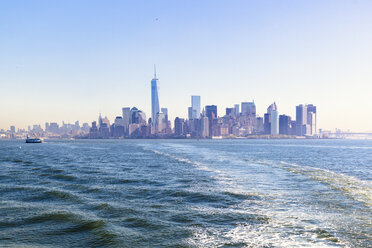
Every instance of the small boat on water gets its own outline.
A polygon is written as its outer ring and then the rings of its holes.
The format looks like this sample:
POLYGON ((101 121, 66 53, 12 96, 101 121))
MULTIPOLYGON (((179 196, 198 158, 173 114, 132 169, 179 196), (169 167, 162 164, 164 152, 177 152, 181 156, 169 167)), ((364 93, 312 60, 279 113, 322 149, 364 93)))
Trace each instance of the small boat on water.
POLYGON ((29 138, 27 135, 26 142, 27 143, 42 143, 43 142, 42 139, 38 138, 29 138))

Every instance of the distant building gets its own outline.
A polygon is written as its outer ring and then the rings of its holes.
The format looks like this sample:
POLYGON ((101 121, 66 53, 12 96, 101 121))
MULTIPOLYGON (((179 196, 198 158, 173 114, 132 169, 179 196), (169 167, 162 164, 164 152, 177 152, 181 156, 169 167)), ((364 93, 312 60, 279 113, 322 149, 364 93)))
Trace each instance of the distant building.
POLYGON ((200 118, 200 114, 201 106, 200 101, 201 103, 200 98, 200 96, 191 96, 191 100, 192 106, 191 105, 192 111, 192 119, 196 119, 200 118))
POLYGON ((278 135, 279 133, 279 114, 277 110, 272 110, 271 115, 271 135, 278 135))
POLYGON ((174 123, 174 132, 176 136, 183 136, 185 133, 185 123, 184 119, 177 117, 176 116, 174 123))
POLYGON ((244 115, 256 116, 256 107, 254 102, 242 102, 241 105, 241 114, 244 115))
POLYGON ((277 107, 275 101, 274 103, 270 105, 267 109, 267 113, 265 114, 264 115, 264 133, 267 134, 271 134, 271 125, 272 119, 271 115, 273 110, 277 110, 277 107))
POLYGON ((125 133, 124 122, 123 118, 121 116, 117 116, 115 119, 113 126, 112 135, 115 138, 124 137, 125 133))
POLYGON ((234 108, 226 108, 226 114, 225 112, 226 116, 231 116, 233 114, 235 116, 234 108))
POLYGON ((189 120, 193 119, 193 111, 192 107, 188 107, 188 118, 189 120))
POLYGON ((269 114, 270 113, 265 113, 264 116, 264 134, 270 134, 271 130, 271 113, 269 114))
POLYGON ((299 136, 303 136, 308 135, 309 128, 306 127, 307 123, 307 105, 299 104, 301 105, 296 106, 296 135, 299 136))
POLYGON ((58 134, 59 132, 59 125, 57 123, 53 122, 51 122, 49 126, 49 132, 50 132, 54 134, 58 134))
POLYGON ((310 134, 313 135, 317 133, 317 115, 316 106, 315 106, 312 104, 308 104, 307 107, 307 124, 310 125, 310 134))
POLYGON ((130 123, 133 124, 146 124, 146 116, 144 112, 140 110, 135 107, 133 107, 130 111, 130 123))
POLYGON ((206 115, 210 121, 211 120, 217 118, 217 106, 215 105, 208 105, 205 107, 206 115))
POLYGON ((152 114, 152 121, 154 122, 156 115, 156 114, 160 112, 159 102, 158 89, 158 85, 159 81, 156 76, 156 68, 154 68, 154 77, 151 81, 151 96, 152 114))
POLYGON ((122 108, 122 115, 123 123, 125 131, 126 134, 128 131, 129 125, 131 122, 131 112, 129 107, 126 107, 122 108))
POLYGON ((156 133, 165 133, 166 129, 166 123, 167 125, 165 118, 165 114, 163 113, 157 113, 156 117, 156 121, 155 126, 156 133))
POLYGON ((47 121, 45 124, 45 132, 49 132, 49 124, 47 121))
POLYGON ((286 115, 279 115, 279 134, 284 135, 291 135, 291 117, 286 115))
POLYGON ((209 129, 210 128, 209 121, 208 117, 205 116, 201 118, 201 134, 200 136, 204 138, 210 136, 209 129))
POLYGON ((88 123, 83 123, 82 130, 87 133, 88 133, 90 128, 88 123))
POLYGON ((161 108, 161 112, 163 113, 165 118, 165 124, 166 122, 165 127, 167 130, 170 128, 168 122, 169 122, 168 115, 168 108, 161 108))
POLYGON ((239 106, 239 104, 235 104, 234 106, 235 112, 235 116, 238 117, 239 117, 240 113, 239 106))
POLYGON ((258 134, 262 134, 264 131, 264 119, 262 117, 258 117, 256 118, 255 127, 255 132, 258 134))
POLYGON ((93 139, 97 139, 98 137, 98 130, 96 121, 93 121, 92 124, 92 126, 89 131, 89 138, 93 139))

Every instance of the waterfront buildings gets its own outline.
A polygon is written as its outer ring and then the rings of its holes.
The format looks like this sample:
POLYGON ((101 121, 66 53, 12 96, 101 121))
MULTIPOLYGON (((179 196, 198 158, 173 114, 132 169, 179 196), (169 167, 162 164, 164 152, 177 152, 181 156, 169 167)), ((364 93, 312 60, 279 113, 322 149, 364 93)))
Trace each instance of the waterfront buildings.
MULTIPOLYGON (((191 95, 191 105, 188 109, 188 118, 184 119, 177 116, 174 120, 174 127, 173 131, 169 120, 168 108, 160 108, 159 102, 158 81, 155 69, 154 77, 151 81, 151 117, 147 120, 144 112, 136 107, 125 107, 121 108, 122 116, 116 116, 111 126, 110 121, 107 117, 103 117, 99 114, 98 122, 93 121, 90 128, 86 122, 81 128, 78 121, 73 124, 68 124, 63 122, 61 127, 55 122, 45 123, 45 135, 59 137, 82 137, 95 139, 120 138, 162 138, 175 137, 180 138, 184 137, 199 138, 230 137, 246 137, 254 135, 263 135, 267 136, 287 135, 308 136, 316 134, 317 124, 317 111, 316 106, 309 104, 303 104, 296 106, 296 120, 292 120, 290 116, 284 115, 279 115, 277 104, 275 102, 270 105, 263 117, 258 116, 256 112, 256 106, 254 101, 250 102, 246 101, 227 107, 223 116, 218 116, 217 105, 206 105, 201 112, 201 97, 196 95, 191 95)), ((40 136, 44 135, 44 131, 40 125, 34 125, 33 128, 29 127, 29 132, 40 136)), ((15 127, 11 126, 8 137, 15 133, 15 127)))

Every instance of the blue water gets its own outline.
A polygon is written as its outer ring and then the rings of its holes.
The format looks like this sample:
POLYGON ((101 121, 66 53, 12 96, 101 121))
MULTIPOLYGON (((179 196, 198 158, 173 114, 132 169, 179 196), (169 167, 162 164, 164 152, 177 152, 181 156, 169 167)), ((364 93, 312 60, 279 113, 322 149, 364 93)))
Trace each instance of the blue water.
POLYGON ((21 141, 0 141, 0 246, 45 247, 249 247, 372 247, 372 141, 352 140, 111 140, 104 141, 79 140, 75 141, 47 141, 41 144, 26 144, 21 141))

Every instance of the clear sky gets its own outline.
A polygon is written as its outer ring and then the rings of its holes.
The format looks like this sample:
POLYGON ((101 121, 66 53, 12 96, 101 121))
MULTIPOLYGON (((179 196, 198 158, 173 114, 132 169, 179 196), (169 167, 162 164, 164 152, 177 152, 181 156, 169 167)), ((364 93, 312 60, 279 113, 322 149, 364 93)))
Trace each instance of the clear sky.
POLYGON ((168 107, 170 118, 187 117, 187 108, 191 103, 190 95, 201 95, 202 106, 216 103, 219 115, 224 114, 224 109, 242 101, 255 101, 258 114, 262 116, 270 104, 275 101, 281 114, 287 114, 295 118, 295 106, 301 103, 314 103, 318 109, 318 127, 325 129, 341 128, 357 131, 372 131, 372 1, 343 1, 339 0, 301 1, 202 0, 137 1, 49 0, 40 1, 0 0, 0 128, 9 129, 10 125, 23 128, 30 124, 42 124, 52 121, 59 122, 90 122, 97 119, 99 111, 111 120, 120 115, 122 107, 135 106, 143 110, 150 118, 150 82, 153 76, 153 64, 157 65, 157 74, 160 81, 160 107, 168 107))

